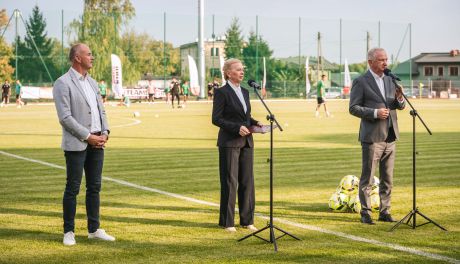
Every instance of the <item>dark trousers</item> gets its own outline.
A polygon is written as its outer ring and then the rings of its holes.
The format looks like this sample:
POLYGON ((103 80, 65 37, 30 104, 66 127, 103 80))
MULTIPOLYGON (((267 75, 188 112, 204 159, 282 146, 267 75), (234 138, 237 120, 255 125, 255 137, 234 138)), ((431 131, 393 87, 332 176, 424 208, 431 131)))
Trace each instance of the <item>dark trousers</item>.
POLYGON ((180 105, 180 98, 179 93, 171 93, 172 97, 171 96, 172 102, 173 107, 174 105, 174 99, 176 96, 177 100, 177 104, 180 105))
POLYGON ((75 230, 75 219, 77 200, 77 196, 79 193, 82 176, 84 169, 86 181, 86 207, 88 226, 88 232, 93 233, 100 227, 99 218, 100 199, 99 195, 101 188, 101 179, 104 157, 104 150, 93 148, 88 145, 87 149, 83 151, 65 151, 67 180, 66 178, 66 186, 63 198, 64 233, 75 230))
POLYGON ((219 147, 219 157, 220 179, 221 186, 220 209, 219 225, 225 227, 234 227, 234 219, 236 196, 238 193, 238 201, 240 220, 240 224, 243 226, 254 224, 255 197, 253 167, 253 148, 229 148, 219 147))

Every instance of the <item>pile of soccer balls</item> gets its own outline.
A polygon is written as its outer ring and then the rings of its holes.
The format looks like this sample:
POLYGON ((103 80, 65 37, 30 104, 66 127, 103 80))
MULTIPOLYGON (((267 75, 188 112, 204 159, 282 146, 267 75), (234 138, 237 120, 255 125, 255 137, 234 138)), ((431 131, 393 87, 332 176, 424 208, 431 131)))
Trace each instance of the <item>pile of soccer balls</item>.
MULTIPOLYGON (((359 178, 353 175, 347 175, 342 178, 338 187, 335 192, 331 196, 328 203, 329 208, 335 212, 343 212, 350 211, 358 213, 361 211, 361 204, 359 198, 358 192, 359 182, 359 178)), ((379 184, 380 182, 378 178, 374 176, 374 182, 372 187, 371 196, 371 206, 373 211, 379 211, 380 204, 379 193, 379 184)))

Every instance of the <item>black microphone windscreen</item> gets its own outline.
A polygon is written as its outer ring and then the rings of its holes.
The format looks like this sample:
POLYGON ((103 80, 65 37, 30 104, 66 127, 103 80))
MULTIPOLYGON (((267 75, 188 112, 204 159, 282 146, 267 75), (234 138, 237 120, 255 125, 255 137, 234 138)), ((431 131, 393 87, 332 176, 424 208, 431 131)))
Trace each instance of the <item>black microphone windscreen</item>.
POLYGON ((248 82, 247 82, 249 86, 254 87, 252 88, 260 89, 260 85, 256 82, 253 80, 248 80, 248 82))
POLYGON ((387 76, 392 77, 390 78, 400 81, 402 80, 397 76, 392 73, 391 74, 391 70, 387 68, 384 69, 384 74, 387 76))

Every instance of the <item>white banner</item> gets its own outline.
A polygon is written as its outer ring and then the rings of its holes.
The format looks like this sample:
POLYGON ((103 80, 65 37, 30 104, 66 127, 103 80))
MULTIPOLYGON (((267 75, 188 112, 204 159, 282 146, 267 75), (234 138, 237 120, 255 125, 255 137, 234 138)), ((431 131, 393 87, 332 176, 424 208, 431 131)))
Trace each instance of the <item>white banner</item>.
POLYGON ((226 83, 226 79, 225 81, 223 69, 224 64, 225 60, 224 62, 224 58, 221 54, 219 57, 220 68, 222 79, 222 85, 223 87, 226 83))
POLYGON ((36 87, 24 86, 21 89, 21 98, 26 99, 40 99, 40 87, 36 87))
POLYGON ((264 56, 263 58, 263 77, 262 84, 262 88, 265 89, 266 85, 266 60, 264 56))
POLYGON ((190 80, 189 85, 190 85, 190 89, 193 95, 198 96, 200 91, 200 88, 198 80, 198 72, 195 60, 189 55, 188 54, 189 72, 189 76, 190 80))
POLYGON ((52 91, 52 87, 39 87, 27 86, 23 86, 21 89, 21 98, 26 99, 53 99, 52 91))
POLYGON ((264 56, 263 58, 263 72, 262 89, 262 96, 265 97, 266 95, 266 60, 264 56))
POLYGON ((131 99, 144 99, 148 98, 148 90, 145 88, 132 88, 128 89, 123 89, 124 95, 125 96, 130 98, 131 99))
POLYGON ((311 89, 311 85, 309 79, 309 56, 307 56, 306 61, 305 67, 306 71, 306 98, 308 98, 308 95, 311 89))
POLYGON ((122 67, 120 58, 116 55, 115 54, 111 54, 112 74, 112 90, 114 94, 115 98, 119 99, 123 96, 122 79, 122 67))
POLYGON ((343 94, 347 95, 348 93, 349 95, 351 84, 351 78, 348 63, 346 58, 345 61, 344 77, 344 81, 343 94))

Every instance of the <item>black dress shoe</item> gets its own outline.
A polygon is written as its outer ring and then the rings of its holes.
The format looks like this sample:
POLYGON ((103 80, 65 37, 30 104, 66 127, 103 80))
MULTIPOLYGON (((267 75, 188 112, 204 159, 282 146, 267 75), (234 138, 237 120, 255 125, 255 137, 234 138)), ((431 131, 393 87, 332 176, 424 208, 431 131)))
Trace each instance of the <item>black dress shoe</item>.
POLYGON ((372 219, 370 215, 366 214, 362 214, 361 217, 361 222, 365 224, 373 225, 375 224, 372 219))
POLYGON ((394 220, 390 214, 380 214, 378 220, 378 221, 389 222, 396 222, 396 220, 394 220))

